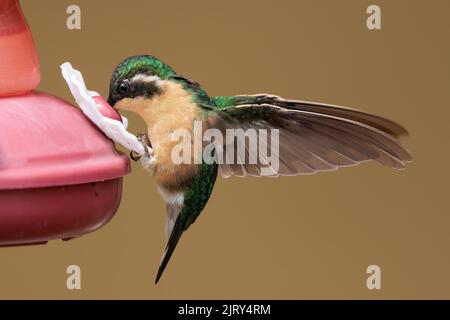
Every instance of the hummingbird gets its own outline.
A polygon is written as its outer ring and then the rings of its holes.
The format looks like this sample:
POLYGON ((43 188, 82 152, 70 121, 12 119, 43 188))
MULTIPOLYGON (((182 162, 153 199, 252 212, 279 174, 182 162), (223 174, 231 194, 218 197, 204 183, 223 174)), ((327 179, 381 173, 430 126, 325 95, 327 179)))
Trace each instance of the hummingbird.
MULTIPOLYGON (((291 176, 311 174, 354 165, 371 160, 395 169, 403 169, 406 162, 412 161, 411 154, 400 144, 399 137, 408 134, 405 128, 391 120, 354 109, 321 103, 285 99, 275 95, 265 94, 226 96, 208 96, 199 83, 176 72, 173 68, 152 55, 139 55, 126 58, 115 68, 110 81, 108 103, 118 111, 131 111, 142 117, 147 126, 147 133, 138 137, 146 151, 140 160, 143 166, 155 177, 158 190, 166 206, 166 233, 167 241, 156 277, 155 284, 159 281, 182 235, 197 219, 211 196, 219 168, 223 177, 236 176, 262 176, 262 166, 267 164, 260 161, 256 163, 189 163, 175 164, 171 157, 172 150, 177 143, 171 135, 174 131, 182 128, 192 134, 194 121, 200 121, 202 130, 216 129, 223 133, 228 129, 279 129, 279 168, 269 176, 291 176)), ((224 143, 221 151, 231 147, 224 143)))

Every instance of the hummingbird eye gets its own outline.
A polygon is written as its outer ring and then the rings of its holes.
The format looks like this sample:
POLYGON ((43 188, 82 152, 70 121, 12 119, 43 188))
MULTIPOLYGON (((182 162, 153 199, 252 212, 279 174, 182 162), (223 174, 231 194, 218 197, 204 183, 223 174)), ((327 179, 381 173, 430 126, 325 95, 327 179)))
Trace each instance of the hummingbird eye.
POLYGON ((127 93, 129 89, 129 84, 128 80, 124 80, 117 86, 116 91, 118 94, 123 95, 127 94, 127 93))

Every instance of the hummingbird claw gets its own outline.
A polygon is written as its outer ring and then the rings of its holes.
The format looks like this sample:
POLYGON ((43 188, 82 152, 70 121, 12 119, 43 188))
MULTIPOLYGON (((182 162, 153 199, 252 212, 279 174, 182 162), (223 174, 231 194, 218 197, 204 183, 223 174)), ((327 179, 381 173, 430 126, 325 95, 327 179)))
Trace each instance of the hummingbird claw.
POLYGON ((134 161, 136 162, 137 161, 141 158, 141 155, 132 150, 131 152, 130 150, 130 158, 134 161))

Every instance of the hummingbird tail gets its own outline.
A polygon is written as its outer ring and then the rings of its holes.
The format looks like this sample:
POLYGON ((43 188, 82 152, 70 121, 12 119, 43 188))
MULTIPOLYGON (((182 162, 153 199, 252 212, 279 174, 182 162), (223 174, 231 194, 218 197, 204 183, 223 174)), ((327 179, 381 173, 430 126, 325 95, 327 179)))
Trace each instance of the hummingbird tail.
POLYGON ((183 221, 179 215, 176 221, 169 239, 166 246, 158 271, 156 277, 155 283, 156 285, 159 281, 172 255, 176 247, 181 236, 185 230, 183 221))

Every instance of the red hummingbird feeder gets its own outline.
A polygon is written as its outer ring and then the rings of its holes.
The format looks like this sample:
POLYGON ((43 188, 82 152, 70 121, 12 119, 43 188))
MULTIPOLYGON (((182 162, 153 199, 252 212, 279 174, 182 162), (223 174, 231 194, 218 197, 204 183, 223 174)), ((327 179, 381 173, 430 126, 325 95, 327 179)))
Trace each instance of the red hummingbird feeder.
POLYGON ((130 172, 129 158, 115 150, 114 144, 73 105, 59 98, 43 93, 34 91, 40 80, 39 64, 31 34, 20 7, 18 0, 0 0, 0 246, 21 245, 43 243, 53 239, 70 239, 93 231, 103 226, 113 217, 120 203, 122 190, 122 177, 130 172))

